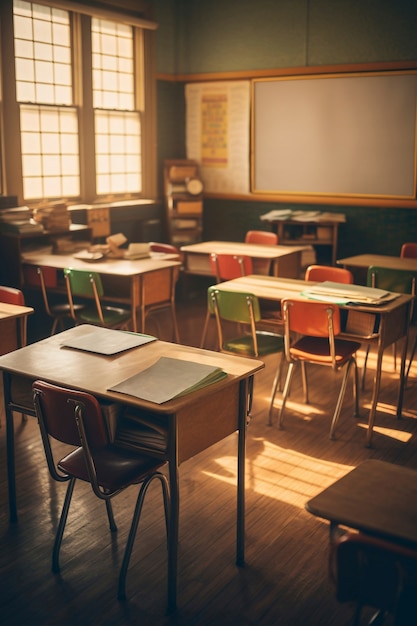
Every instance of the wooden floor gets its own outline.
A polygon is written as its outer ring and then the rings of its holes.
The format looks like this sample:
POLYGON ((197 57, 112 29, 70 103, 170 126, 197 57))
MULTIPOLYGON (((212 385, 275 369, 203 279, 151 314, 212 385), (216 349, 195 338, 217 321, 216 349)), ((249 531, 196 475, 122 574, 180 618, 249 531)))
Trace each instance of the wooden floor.
MULTIPOLYGON (((8 519, 5 456, 5 435, 4 416, 0 430, 0 618, 5 626, 136 626, 344 626, 352 623, 352 607, 337 604, 327 573, 328 524, 308 514, 303 507, 307 500, 368 457, 417 468, 417 364, 413 368, 405 395, 403 419, 395 419, 397 378, 390 349, 384 359, 383 379, 372 450, 365 448, 365 429, 372 384, 372 358, 366 391, 361 396, 362 418, 352 418, 351 385, 334 442, 327 437, 340 379, 324 368, 310 369, 311 405, 303 406, 300 380, 296 380, 289 400, 284 431, 266 425, 268 400, 277 358, 268 356, 265 370, 256 376, 253 418, 248 429, 246 515, 246 567, 235 567, 236 439, 234 435, 180 466, 181 492, 178 609, 174 615, 166 616, 166 555, 161 498, 155 484, 147 496, 127 581, 128 601, 120 602, 116 599, 117 578, 136 494, 134 488, 113 501, 119 532, 112 535, 108 530, 104 505, 95 498, 87 485, 77 485, 61 552, 61 575, 51 574, 51 548, 65 488, 49 479, 35 419, 21 423, 20 415, 15 418, 19 523, 10 526, 8 519)), ((182 343, 198 345, 204 317, 204 290, 178 303, 182 343)), ((215 347, 213 330, 211 326, 208 347, 215 347)))

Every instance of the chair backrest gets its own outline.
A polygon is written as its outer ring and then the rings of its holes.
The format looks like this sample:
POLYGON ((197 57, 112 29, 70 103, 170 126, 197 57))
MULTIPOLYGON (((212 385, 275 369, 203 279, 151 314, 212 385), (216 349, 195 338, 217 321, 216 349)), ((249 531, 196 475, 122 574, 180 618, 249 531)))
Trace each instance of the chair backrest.
POLYGON ((367 284, 369 286, 395 292, 407 294, 416 294, 416 273, 411 272, 411 271, 387 268, 375 266, 371 266, 368 268, 367 279, 367 284))
POLYGON ((330 266, 318 265, 310 265, 305 272, 305 280, 310 281, 315 281, 319 282, 324 281, 331 281, 346 284, 353 284, 354 280, 352 272, 348 269, 330 266))
POLYGON ((336 540, 331 550, 330 569, 330 576, 336 586, 336 597, 341 602, 356 602, 360 607, 368 606, 396 614, 394 624, 412 624, 417 623, 417 551, 374 537, 360 533, 346 533, 336 540))
POLYGON ((249 325, 250 329, 251 342, 250 351, 254 356, 258 355, 258 343, 256 329, 256 323, 260 318, 260 311, 259 302, 256 296, 252 294, 244 292, 234 292, 222 291, 212 286, 208 291, 208 304, 210 312, 214 313, 216 320, 219 343, 221 349, 225 346, 222 321, 232 322, 249 325))
POLYGON ((40 287, 43 298, 46 313, 52 317, 53 315, 50 308, 47 290, 49 288, 57 288, 57 271, 55 268, 47 267, 36 267, 28 265, 29 266, 24 266, 23 272, 26 285, 31 286, 40 287))
POLYGON ((180 253, 179 249, 175 246, 171 244, 162 243, 156 242, 150 242, 149 245, 150 251, 159 252, 169 254, 174 254, 180 257, 180 253))
POLYGON ((401 258, 417 258, 417 242, 407 242, 402 245, 400 255, 401 258))
POLYGON ((55 461, 51 442, 51 438, 75 448, 83 448, 92 484, 94 490, 95 471, 92 459, 99 450, 109 444, 108 433, 100 405, 95 397, 88 393, 60 387, 43 381, 37 380, 32 385, 35 410, 38 419, 49 470, 54 479, 62 481, 69 479, 59 469, 55 461))
POLYGON ((279 242, 278 234, 268 231, 251 230, 246 232, 245 239, 245 243, 249 243, 271 245, 277 245, 279 242))
POLYGON ((233 279, 242 276, 248 275, 253 273, 253 267, 252 258, 245 255, 222 254, 210 253, 210 262, 212 273, 216 276, 217 282, 220 282, 233 279))
POLYGON ((25 306, 25 300, 24 295, 22 291, 16 288, 5 286, 0 286, 0 301, 5 303, 18 305, 21 306, 25 306))
POLYGON ((64 275, 66 282, 68 299, 72 317, 76 321, 76 314, 74 306, 73 296, 90 298, 93 296, 101 325, 105 325, 100 299, 104 294, 104 292, 100 274, 84 270, 77 270, 70 268, 64 268, 64 275))

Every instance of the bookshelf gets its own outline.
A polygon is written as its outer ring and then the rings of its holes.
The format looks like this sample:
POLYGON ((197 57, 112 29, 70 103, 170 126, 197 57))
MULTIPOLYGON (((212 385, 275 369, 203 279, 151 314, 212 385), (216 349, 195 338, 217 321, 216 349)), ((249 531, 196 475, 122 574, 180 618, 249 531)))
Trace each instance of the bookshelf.
POLYGON ((197 162, 189 159, 172 159, 164 161, 164 197, 170 242, 179 247, 201 241, 202 235, 203 205, 203 187, 197 162))

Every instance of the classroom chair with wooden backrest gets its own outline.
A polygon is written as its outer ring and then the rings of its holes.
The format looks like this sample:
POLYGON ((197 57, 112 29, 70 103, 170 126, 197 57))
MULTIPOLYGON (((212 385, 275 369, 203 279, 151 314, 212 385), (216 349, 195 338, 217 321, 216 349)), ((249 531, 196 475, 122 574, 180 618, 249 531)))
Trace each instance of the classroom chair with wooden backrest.
POLYGON ((245 292, 223 291, 217 285, 208 288, 208 311, 215 316, 218 336, 218 343, 220 351, 241 356, 260 358, 269 354, 280 353, 280 358, 274 379, 271 396, 274 396, 280 382, 283 363, 284 337, 279 334, 258 329, 257 324, 261 321, 261 316, 258 298, 253 294, 245 292), (236 325, 240 331, 236 336, 236 325))
MULTIPOLYGON (((355 354, 362 344, 354 341, 344 340, 337 338, 341 331, 340 311, 338 306, 323 302, 289 298, 284 298, 281 304, 285 327, 285 355, 289 365, 287 376, 284 386, 282 402, 277 425, 282 429, 284 413, 296 364, 304 364, 308 363, 330 367, 336 372, 344 368, 344 374, 330 429, 330 439, 334 439, 335 430, 338 422, 347 385, 349 373, 353 366, 354 372, 354 394, 355 416, 359 416, 358 387, 358 378, 355 354)), ((305 395, 305 404, 309 403, 306 369, 302 367, 303 383, 305 395)), ((272 396, 269 413, 269 424, 272 425, 272 415, 274 398, 272 396)))
POLYGON ((128 308, 104 304, 101 301, 104 295, 104 291, 100 275, 98 273, 85 270, 77 270, 70 268, 64 268, 64 276, 66 281, 68 300, 70 305, 72 317, 76 324, 83 323, 101 326, 111 328, 123 328, 128 329, 132 324, 132 316, 137 313, 128 308), (87 304, 80 311, 75 308, 74 297, 82 298, 86 301, 93 299, 94 305, 87 304))
MULTIPOLYGON (((270 231, 249 230, 245 236, 245 243, 259 244, 273 246, 278 245, 279 241, 278 234, 270 231)), ((253 260, 253 273, 257 274, 266 275, 270 274, 271 262, 269 259, 255 258, 253 260)))
POLYGON ((117 529, 110 499, 132 485, 141 485, 138 493, 119 577, 118 595, 120 599, 125 599, 125 585, 126 575, 145 496, 150 483, 156 479, 160 481, 163 493, 167 538, 168 532, 169 489, 167 479, 160 469, 166 464, 165 460, 117 445, 110 441, 101 406, 96 398, 91 394, 54 385, 38 380, 32 384, 35 411, 39 425, 49 472, 54 480, 67 483, 67 489, 53 547, 52 570, 56 573, 60 571, 59 557, 61 545, 76 481, 80 480, 90 484, 93 492, 97 497, 105 502, 110 529, 114 533, 117 529), (62 451, 57 450, 55 441, 70 447, 70 451, 61 458, 62 451))
MULTIPOLYGON (((211 253, 209 259, 212 273, 216 278, 216 282, 219 283, 237 278, 243 276, 253 274, 253 267, 252 258, 246 255, 224 254, 211 253)), ((200 343, 200 347, 204 347, 211 314, 209 306, 207 310, 201 339, 200 343)))
POLYGON ((313 281, 320 282, 329 281, 347 284, 353 284, 354 280, 353 274, 350 270, 343 268, 321 265, 309 265, 305 272, 305 281, 313 281))
MULTIPOLYGON (((369 266, 367 274, 367 285, 376 288, 399 293, 416 295, 416 274, 407 270, 403 270, 379 267, 375 266, 369 266)), ((367 364, 370 348, 370 344, 368 344, 365 356, 362 373, 362 389, 365 389, 365 383, 367 364)), ((406 382, 416 349, 417 338, 416 338, 405 374, 405 382, 406 382)), ((396 345, 394 342, 393 347, 394 369, 396 366, 396 345)), ((413 304, 410 311, 410 321, 413 316, 413 304)))
POLYGON ((167 268, 170 271, 158 271, 143 275, 141 283, 140 306, 141 324, 141 332, 145 333, 145 322, 151 315, 157 328, 157 335, 161 339, 161 328, 157 314, 168 311, 171 317, 173 339, 179 344, 180 338, 176 312, 176 287, 179 276, 179 266, 167 268))

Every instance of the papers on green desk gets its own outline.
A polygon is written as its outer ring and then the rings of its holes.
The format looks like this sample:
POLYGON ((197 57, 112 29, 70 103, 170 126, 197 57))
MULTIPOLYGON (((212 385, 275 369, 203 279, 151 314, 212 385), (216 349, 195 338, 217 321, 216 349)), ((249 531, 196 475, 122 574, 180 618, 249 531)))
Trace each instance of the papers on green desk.
POLYGON ((99 354, 107 356, 111 356, 156 340, 156 337, 140 334, 99 327, 91 326, 91 330, 87 333, 73 337, 69 337, 62 342, 60 346, 99 354))
POLYGON ((161 357, 155 364, 124 381, 110 388, 109 391, 114 391, 159 404, 200 389, 219 381, 226 377, 227 373, 220 368, 195 362, 166 357, 161 357))
POLYGON ((398 297, 399 294, 380 289, 351 284, 345 284, 329 281, 324 281, 304 290, 300 295, 313 299, 338 304, 378 305, 384 304, 398 297))

